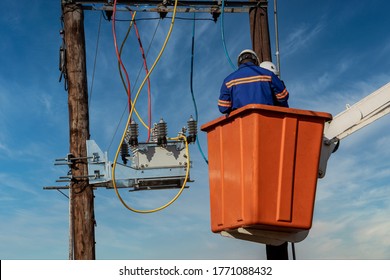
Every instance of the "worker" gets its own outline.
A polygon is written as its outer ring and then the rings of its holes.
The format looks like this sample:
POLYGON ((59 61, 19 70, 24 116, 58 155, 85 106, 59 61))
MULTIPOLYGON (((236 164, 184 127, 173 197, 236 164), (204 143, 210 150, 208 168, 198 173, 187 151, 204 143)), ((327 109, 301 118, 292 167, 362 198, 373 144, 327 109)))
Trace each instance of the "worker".
MULTIPOLYGON (((253 50, 245 49, 238 56, 237 61, 238 69, 225 78, 221 87, 218 103, 218 107, 221 113, 228 114, 232 111, 249 104, 262 104, 289 107, 288 102, 289 94, 283 82, 279 79, 277 69, 273 63, 269 61, 265 61, 260 63, 257 55, 253 50)), ((288 259, 288 243, 286 242, 278 246, 266 245, 267 259, 271 260, 288 259)))
POLYGON ((279 79, 276 67, 272 62, 267 61, 260 63, 257 55, 253 50, 245 49, 239 55, 237 59, 238 69, 225 78, 221 87, 218 103, 218 107, 221 113, 228 114, 234 110, 249 104, 262 104, 288 107, 288 102, 289 94, 283 82, 279 79))

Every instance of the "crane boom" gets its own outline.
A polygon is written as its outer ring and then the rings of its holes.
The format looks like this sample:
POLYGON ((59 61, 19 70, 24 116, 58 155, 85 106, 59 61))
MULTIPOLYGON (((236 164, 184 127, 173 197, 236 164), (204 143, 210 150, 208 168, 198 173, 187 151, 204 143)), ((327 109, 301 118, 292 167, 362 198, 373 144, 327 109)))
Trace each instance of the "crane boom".
POLYGON ((333 118, 333 120, 326 124, 324 130, 324 136, 328 139, 336 138, 340 140, 382 117, 390 112, 390 82, 364 98, 352 106, 348 106, 346 110, 340 113, 333 118))
POLYGON ((336 151, 340 140, 348 136, 362 128, 370 124, 389 113, 390 113, 390 83, 388 83, 351 106, 347 106, 347 109, 335 116, 331 121, 326 123, 324 129, 324 139, 322 147, 319 169, 319 178, 325 177, 327 162, 331 154, 336 151))

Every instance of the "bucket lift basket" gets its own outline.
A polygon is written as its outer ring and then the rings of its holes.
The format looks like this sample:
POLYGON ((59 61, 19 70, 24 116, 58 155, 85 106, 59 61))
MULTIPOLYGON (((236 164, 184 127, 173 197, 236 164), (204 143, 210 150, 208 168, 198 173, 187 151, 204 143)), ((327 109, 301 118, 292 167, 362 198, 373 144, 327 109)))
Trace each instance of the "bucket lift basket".
POLYGON ((332 119, 331 115, 327 113, 263 105, 251 104, 234 111, 228 116, 223 116, 202 126, 201 130, 207 132, 209 165, 210 200, 211 214, 211 230, 216 233, 220 233, 225 236, 274 245, 279 245, 287 241, 294 242, 302 241, 307 235, 312 223, 320 155, 323 138, 324 123, 332 119))

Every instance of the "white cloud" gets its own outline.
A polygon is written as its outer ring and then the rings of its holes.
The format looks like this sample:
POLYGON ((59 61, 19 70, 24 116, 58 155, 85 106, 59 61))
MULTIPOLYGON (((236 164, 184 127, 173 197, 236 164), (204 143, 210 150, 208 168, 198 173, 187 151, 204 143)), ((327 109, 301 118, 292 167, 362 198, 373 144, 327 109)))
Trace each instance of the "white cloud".
POLYGON ((289 32, 287 37, 283 41, 283 53, 286 57, 295 54, 302 48, 307 49, 309 44, 311 44, 316 37, 320 34, 320 32, 326 28, 326 23, 320 21, 313 26, 309 24, 302 24, 296 27, 290 32, 289 32))

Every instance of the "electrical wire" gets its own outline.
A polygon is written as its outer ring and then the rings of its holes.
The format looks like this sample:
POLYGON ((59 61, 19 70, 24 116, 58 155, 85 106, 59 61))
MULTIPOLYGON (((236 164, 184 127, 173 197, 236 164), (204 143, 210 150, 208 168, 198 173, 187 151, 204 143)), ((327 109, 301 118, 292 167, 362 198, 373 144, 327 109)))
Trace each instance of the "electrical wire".
MULTIPOLYGON (((152 116, 151 99, 151 88, 150 79, 149 76, 147 80, 148 86, 148 123, 147 128, 148 132, 147 137, 147 141, 148 143, 150 139, 151 127, 152 116)), ((149 71, 145 54, 141 39, 139 33, 139 31, 135 20, 134 22, 134 26, 136 35, 138 40, 141 53, 143 59, 143 63, 146 74, 147 75, 149 71)))
POLYGON ((62 41, 62 43, 60 47, 59 58, 59 67, 60 73, 59 82, 63 81, 62 80, 63 77, 64 79, 64 87, 65 91, 68 91, 68 80, 67 69, 66 64, 67 66, 66 59, 66 45, 65 40, 64 21, 64 16, 62 16, 61 19, 61 28, 60 33, 62 41))
MULTIPOLYGON (((192 34, 192 39, 191 58, 191 62, 190 81, 190 89, 193 103, 195 112, 195 119, 198 124, 198 111, 194 93, 193 86, 193 81, 194 63, 194 59, 195 39, 195 24, 196 14, 194 13, 193 29, 192 34)), ((196 140, 198 148, 203 158, 208 165, 208 160, 205 155, 200 145, 199 141, 199 137, 196 137, 196 140)))
POLYGON ((91 83, 89 94, 89 97, 88 108, 90 108, 90 105, 92 101, 93 91, 93 89, 95 77, 96 68, 97 60, 99 46, 101 29, 102 21, 102 12, 100 15, 98 30, 98 34, 97 37, 95 53, 93 69, 91 83))
MULTIPOLYGON (((123 110, 120 120, 118 123, 114 133, 108 146, 106 150, 109 151, 116 135, 119 129, 120 124, 126 112, 128 106, 127 103, 123 110)), ((161 21, 161 18, 157 18, 159 19, 158 24, 157 24, 151 40, 149 44, 148 48, 146 52, 146 57, 148 56, 149 52, 150 49, 153 42, 161 21)), ((133 87, 134 89, 136 84, 137 84, 142 68, 142 66, 141 66, 138 72, 137 79, 136 77, 134 84, 133 82, 133 87)), ((126 84, 123 78, 122 79, 122 84, 123 82, 125 89, 126 87, 126 93, 127 91, 126 84)), ((138 22, 138 19, 137 20, 138 22)))
MULTIPOLYGON (((123 41, 122 42, 119 52, 118 64, 118 68, 122 82, 126 92, 128 92, 127 86, 123 76, 122 67, 121 68, 122 54, 123 48, 129 36, 132 27, 134 24, 134 28, 138 33, 138 28, 136 27, 135 20, 136 12, 134 12, 134 15, 132 12, 132 21, 131 21, 127 32, 123 41)), ((149 142, 150 134, 150 130, 151 124, 147 125, 143 120, 136 109, 134 109, 137 117, 140 121, 146 128, 148 131, 148 140, 149 142)), ((147 73, 147 69, 146 58, 143 51, 142 44, 139 37, 138 41, 141 45, 141 50, 142 56, 144 60, 143 64, 146 65, 146 71, 147 73)), ((150 79, 148 79, 148 107, 151 107, 150 92, 150 79)), ((149 123, 151 123, 151 113, 149 108, 149 123)), ((130 111, 131 101, 130 99, 129 111, 130 111)))
POLYGON ((115 22, 116 22, 115 18, 116 12, 116 8, 117 0, 115 0, 114 3, 113 7, 112 26, 112 31, 114 40, 114 44, 116 55, 121 67, 125 74, 127 85, 127 90, 128 102, 129 110, 133 110, 131 109, 131 100, 130 83, 129 76, 125 66, 124 65, 120 55, 117 43, 116 30, 116 26, 115 22))
MULTIPOLYGON (((121 44, 119 51, 119 55, 117 59, 118 61, 118 68, 120 76, 121 79, 126 92, 128 95, 128 87, 126 84, 125 78, 123 76, 122 67, 123 63, 122 58, 122 53, 124 45, 128 38, 133 24, 133 20, 135 18, 132 18, 132 20, 130 22, 129 27, 121 44)), ((113 22, 116 21, 115 16, 113 19, 113 22)), ((126 108, 129 107, 129 104, 127 104, 126 108)), ((116 37, 116 35, 113 36, 116 37)), ((130 107, 129 110, 130 112, 130 107)), ((135 17, 135 15, 133 16, 135 17)), ((128 78, 127 76, 126 78, 128 78)))
MULTIPOLYGON (((169 30, 162 47, 156 59, 147 75, 145 77, 137 92, 133 101, 133 105, 131 108, 123 134, 117 150, 115 156, 112 167, 112 180, 113 186, 117 196, 122 203, 127 209, 137 213, 151 213, 159 211, 167 207, 173 203, 181 194, 184 188, 189 176, 190 160, 188 149, 188 143, 186 138, 183 134, 177 138, 172 138, 172 140, 179 139, 183 139, 186 145, 187 161, 187 166, 185 179, 181 188, 175 197, 170 201, 164 205, 160 207, 154 209, 146 210, 141 210, 130 207, 122 198, 120 194, 116 185, 115 178, 115 173, 117 161, 120 153, 121 147, 126 135, 129 126, 136 102, 137 102, 139 95, 146 81, 154 69, 156 65, 160 59, 165 49, 173 29, 176 13, 178 0, 175 0, 174 8, 171 23, 169 30)), ((113 18, 115 18, 117 0, 114 0, 113 18)))
POLYGON ((225 55, 227 59, 233 70, 235 70, 238 68, 235 65, 231 60, 228 52, 226 46, 224 32, 224 14, 225 0, 222 0, 222 6, 221 19, 220 23, 221 29, 222 41, 224 49, 225 55))

